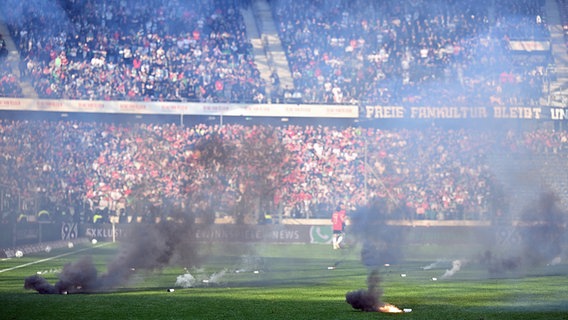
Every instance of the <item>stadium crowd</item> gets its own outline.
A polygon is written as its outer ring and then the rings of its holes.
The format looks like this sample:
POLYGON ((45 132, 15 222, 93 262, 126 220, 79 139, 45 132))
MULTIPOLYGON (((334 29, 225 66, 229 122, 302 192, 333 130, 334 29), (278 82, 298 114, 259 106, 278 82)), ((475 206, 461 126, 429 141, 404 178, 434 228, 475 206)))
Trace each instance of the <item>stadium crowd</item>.
MULTIPOLYGON (((25 201, 2 206, 5 221, 44 208, 54 220, 106 221, 111 215, 133 221, 154 221, 178 211, 188 211, 211 218, 210 212, 222 214, 257 206, 260 210, 289 217, 329 216, 339 201, 355 207, 376 196, 399 209, 397 219, 488 219, 504 205, 487 159, 488 155, 501 152, 524 153, 565 153, 568 137, 565 132, 545 130, 495 132, 491 130, 429 128, 385 129, 315 125, 247 126, 240 124, 182 126, 162 123, 112 124, 104 122, 0 120, 0 174, 4 179, 0 185, 4 195, 17 195, 25 201), (251 195, 262 200, 259 205, 249 203, 251 195)), ((364 1, 360 0, 313 1, 269 0, 273 14, 291 69, 297 95, 306 103, 452 106, 535 105, 541 96, 549 55, 527 54, 520 56, 508 50, 510 39, 549 39, 542 0, 465 1, 439 0, 364 1)), ((40 98, 55 99, 230 102, 266 102, 266 84, 257 69, 240 10, 251 4, 245 0, 199 0, 195 1, 123 0, 118 1, 58 0, 48 6, 41 0, 5 0, 3 14, 21 58, 19 79, 30 82, 40 98)), ((9 63, 0 59, 0 97, 22 97, 22 91, 9 63)), ((561 0, 561 15, 566 20, 566 0, 561 0)), ((283 97, 289 88, 281 88, 283 97)))
MULTIPOLYGON (((295 85, 295 96, 305 103, 356 103, 398 105, 445 105, 536 104, 542 95, 545 69, 550 60, 548 55, 526 54, 519 58, 509 50, 508 41, 512 39, 549 39, 542 0, 477 1, 473 2, 439 0, 433 1, 412 0, 396 1, 312 1, 270 0, 271 7, 290 65, 295 85)), ((190 7, 183 1, 118 1, 60 0, 47 9, 44 1, 9 1, 5 4, 12 9, 5 12, 10 29, 24 63, 21 67, 41 98, 231 102, 266 102, 266 84, 255 65, 240 9, 250 5, 249 1, 209 0, 193 1, 190 7)), ((280 88, 282 97, 293 88, 280 88)))
POLYGON ((182 1, 138 1, 134 0, 112 1, 58 1, 49 5, 42 1, 6 1, 11 10, 6 11, 7 21, 21 57, 27 62, 20 67, 41 98, 62 99, 111 100, 250 102, 263 102, 265 86, 254 63, 237 1, 223 0, 208 0, 192 1, 190 6, 182 1))
POLYGON ((19 98, 23 96, 21 86, 20 88, 19 80, 13 72, 9 63, 4 59, 0 58, 0 97, 14 97, 19 98))
POLYGON ((380 197, 397 209, 394 219, 473 219, 490 220, 501 204, 499 186, 491 170, 489 155, 507 153, 515 155, 530 153, 564 154, 568 145, 568 135, 565 131, 542 130, 497 132, 492 130, 448 129, 434 126, 420 129, 381 129, 357 127, 309 126, 288 125, 280 127, 264 125, 247 126, 240 124, 180 126, 173 124, 113 124, 96 122, 29 120, 1 120, 0 125, 1 141, 0 174, 3 178, 2 187, 25 200, 24 212, 4 212, 4 221, 13 219, 21 214, 35 215, 31 210, 47 210, 53 219, 75 219, 91 222, 96 215, 103 221, 111 216, 131 217, 128 221, 153 221, 184 210, 198 216, 214 219, 215 215, 232 214, 243 204, 249 211, 255 205, 241 203, 239 199, 256 190, 269 191, 254 194, 265 206, 259 209, 274 216, 281 214, 285 217, 328 217, 340 201, 352 208, 365 203, 367 199, 380 197))
POLYGON ((20 86, 20 81, 17 77, 13 72, 11 64, 9 63, 7 59, 9 52, 7 43, 2 34, 0 34, 0 98, 5 97, 14 97, 18 98, 22 97, 22 90, 20 86))
POLYGON ((533 40, 545 40, 550 37, 544 20, 543 1, 435 1, 410 0, 398 1, 312 1, 272 0, 273 13, 278 23, 280 36, 286 49, 296 86, 304 101, 320 103, 361 103, 389 105, 449 105, 537 104, 542 92, 545 68, 551 62, 549 54, 519 56, 512 53, 508 45, 510 39, 533 40))

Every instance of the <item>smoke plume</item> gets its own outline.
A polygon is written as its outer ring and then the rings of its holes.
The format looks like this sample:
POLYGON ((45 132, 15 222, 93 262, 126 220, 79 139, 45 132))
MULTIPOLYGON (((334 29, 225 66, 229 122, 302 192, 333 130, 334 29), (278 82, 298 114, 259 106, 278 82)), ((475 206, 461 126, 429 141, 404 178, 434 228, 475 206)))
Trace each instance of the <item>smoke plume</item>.
POLYGON ((209 285, 222 285, 224 281, 223 280, 228 270, 224 269, 220 271, 215 273, 208 276, 204 274, 199 274, 193 275, 186 270, 186 273, 177 277, 176 280, 175 285, 184 288, 195 287, 202 283, 209 285))
POLYGON ((520 232, 523 258, 526 264, 531 267, 548 263, 561 254, 563 237, 566 228, 563 219, 564 213, 558 204, 559 200, 555 194, 550 192, 546 192, 541 194, 534 207, 530 207, 523 213, 521 225, 518 227, 520 232))
POLYGON ((40 293, 44 294, 63 293, 83 291, 86 292, 96 289, 99 285, 97 278, 97 271, 90 256, 86 256, 73 263, 69 263, 65 265, 59 277, 59 281, 54 285, 49 284, 46 280, 38 275, 31 276, 25 279, 24 289, 34 289, 40 293))
POLYGON ((501 275, 507 272, 516 271, 547 265, 560 259, 566 227, 563 218, 565 214, 558 204, 559 199, 553 192, 542 192, 534 203, 526 207, 517 221, 511 221, 512 226, 495 226, 496 232, 507 230, 505 239, 499 241, 497 235, 494 247, 485 250, 479 257, 480 263, 486 266, 491 275, 501 275))
POLYGON ((361 244, 361 262, 371 270, 367 279, 367 289, 363 289, 346 293, 346 300, 353 308, 365 311, 379 311, 379 308, 385 304, 381 301, 382 291, 379 286, 380 280, 378 268, 384 265, 397 263, 402 258, 401 249, 403 241, 403 233, 401 228, 388 225, 388 220, 390 216, 398 213, 385 211, 388 206, 381 200, 376 200, 369 205, 358 209, 350 215, 351 224, 348 230, 348 234, 361 244))
POLYGON ((390 216, 399 216, 400 213, 384 211, 388 206, 381 199, 373 201, 370 205, 355 210, 350 216, 351 225, 348 230, 349 235, 354 238, 356 242, 360 243, 362 247, 361 252, 361 258, 364 265, 370 268, 375 268, 387 264, 393 264, 398 262, 402 257, 402 246, 404 239, 404 228, 387 224, 390 216))
POLYGON ((99 276, 96 268, 90 256, 86 256, 73 263, 66 264, 59 276, 59 281, 54 285, 49 284, 45 279, 37 275, 26 277, 24 287, 28 289, 32 289, 42 294, 85 293, 110 290, 126 284, 134 273, 143 270, 149 271, 158 270, 173 263, 182 263, 189 266, 194 266, 200 264, 200 258, 197 245, 191 236, 193 228, 193 224, 183 223, 177 222, 164 222, 156 224, 140 224, 131 229, 128 237, 122 242, 118 253, 112 261, 107 265, 107 272, 99 276))
POLYGON ((177 277, 175 285, 184 288, 189 288, 195 286, 197 280, 196 279, 193 275, 188 272, 184 274, 177 277))
POLYGON ((445 260, 441 260, 441 259, 426 266, 422 267, 423 270, 430 270, 434 268, 436 268, 442 265, 442 264, 446 264, 447 261, 445 260))
POLYGON ((453 262, 452 260, 452 265, 451 269, 447 269, 443 275, 441 277, 442 279, 446 278, 451 277, 456 273, 461 270, 461 268, 465 262, 466 261, 460 260, 454 260, 453 262))
POLYGON ((368 288, 349 292, 346 295, 346 302, 350 304, 354 309, 356 309, 368 312, 376 312, 382 304, 381 300, 382 292, 379 286, 380 280, 378 270, 374 269, 370 273, 367 280, 368 288))

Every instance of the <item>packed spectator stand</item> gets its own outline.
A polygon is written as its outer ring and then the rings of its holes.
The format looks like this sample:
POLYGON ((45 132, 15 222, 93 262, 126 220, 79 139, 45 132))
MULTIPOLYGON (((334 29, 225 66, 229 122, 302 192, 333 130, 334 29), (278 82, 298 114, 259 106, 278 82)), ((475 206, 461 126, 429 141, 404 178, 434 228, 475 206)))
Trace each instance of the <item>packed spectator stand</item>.
MULTIPOLYGON (((510 39, 545 39, 549 37, 542 1, 534 0, 480 1, 472 2, 439 0, 433 1, 410 0, 398 1, 306 1, 274 0, 270 2, 290 66, 296 88, 282 88, 273 95, 284 95, 292 90, 303 103, 351 103, 401 105, 424 105, 537 104, 543 93, 546 66, 551 63, 549 55, 528 54, 519 58, 508 47, 510 39)), ((199 101, 218 102, 266 102, 266 84, 256 67, 240 10, 250 6, 250 1, 212 0, 191 1, 191 6, 183 1, 62 1, 55 2, 56 8, 46 8, 42 1, 10 1, 6 19, 22 59, 26 61, 23 72, 27 75, 41 98, 100 100, 199 101)))
POLYGON ((9 51, 7 43, 2 34, 0 34, 0 97, 15 97, 17 98, 22 97, 22 90, 20 86, 20 80, 14 72, 12 67, 8 60, 9 51))
MULTIPOLYGON (((97 122, 72 120, 1 120, 0 171, 3 221, 16 221, 21 214, 34 216, 40 208, 48 211, 52 220, 93 221, 94 215, 128 217, 125 221, 155 221, 168 218, 173 212, 184 210, 209 219, 233 213, 243 201, 243 192, 261 182, 270 189, 256 209, 284 217, 328 217, 339 201, 354 207, 376 197, 397 208, 395 219, 455 219, 492 220, 508 211, 502 188, 492 169, 493 154, 565 156, 568 139, 566 132, 549 129, 507 130, 431 127, 386 129, 369 126, 300 125, 198 124, 97 122), (220 146, 204 151, 203 143, 220 146), (224 151, 229 160, 222 160, 217 152, 224 151), (236 152, 246 146, 255 152, 236 152), (260 151, 253 145, 267 147, 260 151)), ((317 104, 440 106, 538 105, 543 95, 546 68, 552 58, 546 54, 517 55, 508 49, 508 39, 548 39, 543 1, 419 1, 312 1, 270 0, 271 5, 294 80, 295 88, 281 88, 282 98, 292 90, 301 102, 317 104)), ((240 11, 250 6, 249 1, 214 0, 184 1, 117 1, 63 0, 53 3, 61 10, 46 10, 43 0, 7 1, 11 9, 3 12, 21 58, 19 78, 5 61, 0 61, 0 97, 23 97, 17 79, 30 82, 40 98, 54 99, 256 103, 267 103, 266 85, 255 64, 240 11)), ((566 22, 566 5, 562 14, 566 22)))
POLYGON ((18 98, 23 96, 21 87, 20 87, 18 78, 16 76, 8 63, 0 58, 0 97, 14 97, 18 98))
POLYGON ((422 1, 416 0, 394 1, 313 1, 273 0, 273 8, 282 40, 286 47, 297 89, 302 94, 304 101, 332 103, 355 103, 393 105, 446 105, 537 104, 542 94, 543 76, 551 58, 547 55, 536 58, 524 56, 518 61, 508 47, 508 39, 545 39, 549 37, 542 10, 543 1, 422 1))
POLYGON ((43 1, 11 1, 7 19, 22 59, 28 61, 25 72, 30 79, 40 98, 98 100, 116 100, 249 102, 253 101, 262 102, 264 85, 254 64, 239 10, 235 1, 224 0, 208 1, 193 1, 189 4, 182 1, 58 1, 53 4, 60 8, 47 7, 43 1))
MULTIPOLYGON (((351 126, 346 127, 289 125, 274 127, 267 125, 248 126, 241 124, 179 126, 175 124, 117 124, 74 121, 4 120, 0 123, 2 156, 0 163, 3 190, 29 204, 27 214, 35 215, 34 210, 45 209, 51 213, 53 219, 74 219, 87 221, 98 212, 107 216, 131 215, 131 220, 166 218, 174 211, 183 209, 198 214, 231 215, 244 192, 267 181, 274 190, 262 196, 265 206, 258 209, 286 217, 327 217, 340 201, 352 207, 364 204, 367 199, 379 197, 399 209, 393 219, 449 219, 492 220, 497 209, 506 210, 500 183, 492 172, 491 155, 506 153, 514 158, 533 154, 548 154, 552 157, 563 157, 568 146, 568 134, 563 131, 541 130, 524 132, 468 129, 447 129, 435 126, 417 129, 380 129, 351 126)), ((4 212, 4 219, 14 219, 23 212, 4 212)))

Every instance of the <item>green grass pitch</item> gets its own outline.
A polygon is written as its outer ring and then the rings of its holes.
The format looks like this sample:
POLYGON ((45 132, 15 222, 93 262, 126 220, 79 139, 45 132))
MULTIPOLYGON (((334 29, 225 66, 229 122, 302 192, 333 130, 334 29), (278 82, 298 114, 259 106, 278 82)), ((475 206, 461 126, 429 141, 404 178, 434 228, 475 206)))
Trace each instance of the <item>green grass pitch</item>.
POLYGON ((212 254, 200 267, 184 270, 184 266, 174 266, 150 272, 136 272, 129 283, 111 291, 87 294, 43 295, 23 288, 25 277, 39 273, 51 283, 56 283, 58 273, 65 264, 76 260, 82 255, 92 255, 100 274, 106 272, 106 264, 116 254, 116 246, 112 244, 79 246, 0 261, 0 310, 2 319, 261 319, 535 319, 568 319, 568 288, 567 265, 546 266, 528 271, 522 276, 515 274, 491 278, 481 265, 468 264, 450 278, 440 278, 452 263, 442 262, 425 271, 423 267, 445 257, 434 247, 413 256, 409 256, 401 263, 380 267, 382 300, 402 308, 412 309, 410 313, 390 314, 357 311, 345 302, 345 293, 366 287, 368 270, 360 263, 358 249, 331 250, 331 245, 260 245, 244 247, 234 244, 229 248, 208 248, 212 254), (196 279, 191 287, 184 288, 176 285, 177 277, 188 272, 196 279))

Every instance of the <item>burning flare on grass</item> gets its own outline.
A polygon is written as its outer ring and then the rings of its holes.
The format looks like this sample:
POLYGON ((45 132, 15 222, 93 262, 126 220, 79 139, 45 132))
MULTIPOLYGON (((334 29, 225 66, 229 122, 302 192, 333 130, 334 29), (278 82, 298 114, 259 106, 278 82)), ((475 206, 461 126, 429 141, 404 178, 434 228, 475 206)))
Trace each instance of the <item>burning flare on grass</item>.
POLYGON ((378 275, 378 270, 374 269, 368 276, 368 288, 349 292, 346 295, 346 302, 350 304, 354 309, 358 309, 367 312, 399 313, 404 311, 391 304, 385 303, 381 301, 382 292, 379 287, 380 279, 378 275))
POLYGON ((388 313, 403 313, 404 311, 397 307, 391 304, 387 304, 389 303, 381 305, 378 310, 379 312, 388 313))
POLYGON ((379 287, 379 283, 380 281, 377 270, 373 270, 368 277, 368 288, 349 292, 346 295, 346 302, 350 304, 353 308, 369 312, 378 311, 382 304, 380 300, 382 293, 381 289, 379 287))
MULTIPOLYGON (((379 268, 382 266, 388 266, 399 261, 402 255, 401 245, 404 241, 404 233, 397 227, 391 226, 387 223, 388 219, 391 214, 395 215, 394 211, 390 211, 385 209, 391 207, 381 199, 377 198, 372 200, 369 205, 357 209, 350 214, 351 222, 349 232, 358 241, 362 243, 361 254, 362 263, 369 268, 370 272, 367 279, 367 288, 349 292, 346 295, 346 302, 350 304, 354 309, 370 312, 400 313, 404 311, 393 305, 385 303, 381 301, 382 292, 380 285, 379 268)), ((399 210, 395 208, 391 210, 399 210)))

